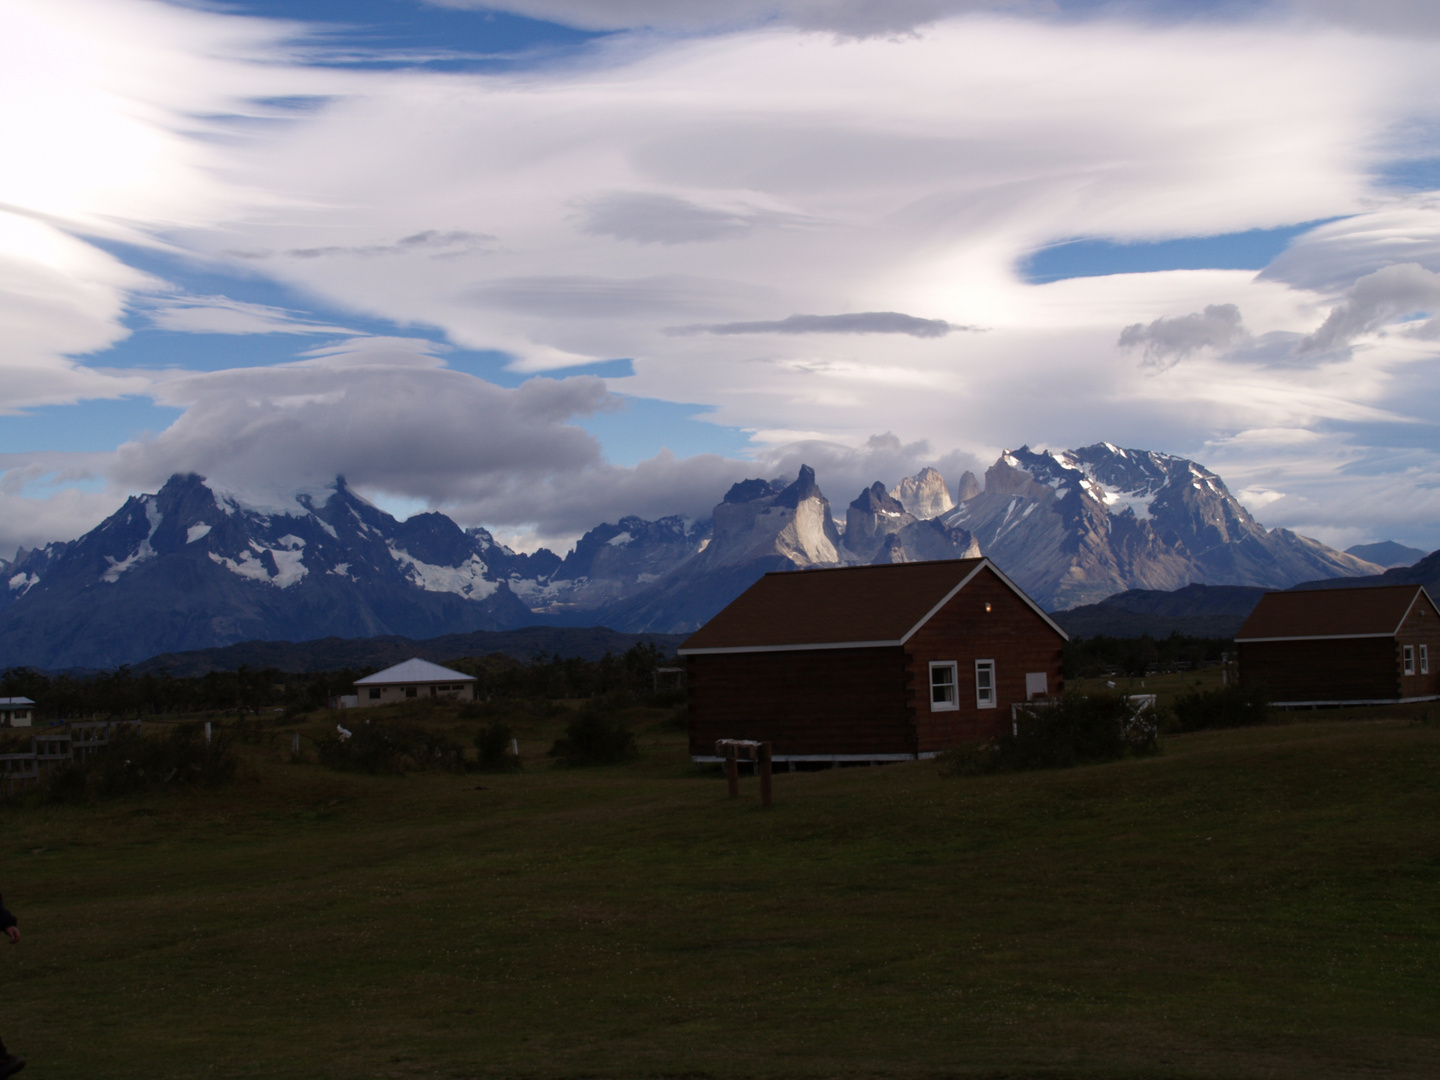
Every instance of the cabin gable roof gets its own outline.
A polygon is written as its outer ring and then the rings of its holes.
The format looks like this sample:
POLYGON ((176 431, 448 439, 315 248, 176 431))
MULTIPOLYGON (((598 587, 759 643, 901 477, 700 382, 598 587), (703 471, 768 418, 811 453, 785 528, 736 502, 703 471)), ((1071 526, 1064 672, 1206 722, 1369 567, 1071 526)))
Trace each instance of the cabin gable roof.
POLYGON ((417 683, 439 683, 476 682, 475 677, 418 658, 413 658, 371 675, 354 681, 354 686, 369 686, 417 683))
POLYGON ((1416 604, 1424 604, 1440 619, 1440 610, 1421 585, 1410 585, 1275 592, 1265 594, 1236 635, 1236 642, 1245 642, 1394 637, 1416 604))
POLYGON ((901 646, 982 571, 988 569, 1065 641, 1064 631, 986 558, 965 559, 768 573, 692 635, 678 650, 680 655, 901 646))

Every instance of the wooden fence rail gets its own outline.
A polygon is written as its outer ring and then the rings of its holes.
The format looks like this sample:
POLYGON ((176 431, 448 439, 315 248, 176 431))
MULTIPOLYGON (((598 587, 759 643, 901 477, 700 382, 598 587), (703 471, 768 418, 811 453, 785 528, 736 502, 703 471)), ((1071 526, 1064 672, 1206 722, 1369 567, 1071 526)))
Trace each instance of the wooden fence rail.
POLYGON ((38 786, 42 778, 52 769, 77 760, 83 761, 110 744, 115 737, 124 732, 140 733, 141 720, 71 722, 65 725, 66 731, 50 731, 32 736, 30 753, 0 754, 0 783, 6 794, 38 786))

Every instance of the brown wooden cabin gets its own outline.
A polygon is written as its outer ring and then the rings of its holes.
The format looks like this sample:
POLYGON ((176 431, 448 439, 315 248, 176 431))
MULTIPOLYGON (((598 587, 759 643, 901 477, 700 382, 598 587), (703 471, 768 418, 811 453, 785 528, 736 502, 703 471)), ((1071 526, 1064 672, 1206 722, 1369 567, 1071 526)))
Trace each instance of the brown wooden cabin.
POLYGON ((770 741, 776 762, 890 761, 926 756, 969 740, 992 736, 1010 727, 1012 705, 1062 692, 1062 630, 987 558, 768 573, 682 644, 678 652, 687 665, 691 755, 698 762, 713 762, 718 738, 770 741))
POLYGON ((1236 636, 1240 684, 1262 688, 1273 704, 1289 707, 1422 701, 1440 697, 1440 611, 1422 585, 1410 585, 1266 593, 1236 636))

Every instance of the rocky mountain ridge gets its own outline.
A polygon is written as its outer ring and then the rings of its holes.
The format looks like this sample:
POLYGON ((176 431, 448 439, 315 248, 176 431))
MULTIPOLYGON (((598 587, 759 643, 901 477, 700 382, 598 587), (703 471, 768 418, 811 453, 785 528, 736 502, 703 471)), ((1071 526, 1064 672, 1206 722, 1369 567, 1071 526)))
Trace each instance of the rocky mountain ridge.
POLYGON ((258 510, 192 476, 174 476, 157 494, 137 496, 81 539, 21 552, 0 570, 0 666, 103 667, 136 662, 158 653, 228 646, 242 641, 397 635, 423 637, 534 625, 602 625, 626 632, 684 633, 700 625, 766 571, 988 555, 1039 603, 1052 610, 1093 602, 1128 589, 1170 590, 1192 583, 1284 588, 1303 581, 1377 574, 1380 567, 1281 529, 1266 530, 1233 498, 1217 475, 1186 459, 1102 443, 1070 452, 1006 451, 986 472, 984 483, 966 472, 953 493, 937 470, 927 469, 888 488, 877 482, 846 506, 843 534, 811 468, 803 466, 793 481, 752 479, 732 485, 706 521, 628 517, 591 529, 563 559, 551 552, 516 553, 479 528, 465 530, 437 511, 398 521, 351 491, 341 477, 324 496, 300 495, 280 509, 258 510))
POLYGON ((983 492, 963 502, 942 519, 948 526, 970 530, 981 549, 1049 610, 1096 602, 1113 593, 1135 588, 1173 590, 1191 583, 1286 588, 1305 581, 1377 573, 1375 565, 1284 529, 1267 530, 1231 495, 1218 475, 1188 459, 1101 443, 1075 451, 1035 452, 1026 447, 1004 454, 987 470, 983 492))

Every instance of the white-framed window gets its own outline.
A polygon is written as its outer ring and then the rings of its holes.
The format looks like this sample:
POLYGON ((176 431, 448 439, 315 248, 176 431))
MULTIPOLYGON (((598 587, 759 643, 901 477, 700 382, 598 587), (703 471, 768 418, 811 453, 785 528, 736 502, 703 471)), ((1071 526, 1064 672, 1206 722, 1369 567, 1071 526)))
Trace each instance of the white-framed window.
POLYGON ((995 708, 997 704, 995 681, 995 664, 994 660, 975 660, 975 677, 976 707, 981 709, 990 708, 995 708))
POLYGON ((1406 676, 1415 674, 1415 651, 1414 646, 1406 645, 1403 648, 1403 672, 1406 676))
POLYGON ((372 700, 377 700, 381 698, 383 692, 378 688, 370 688, 368 691, 368 697, 372 700))
POLYGON ((1419 666, 1421 674, 1428 674, 1428 647, 1425 643, 1419 646, 1419 666))
POLYGON ((945 711, 958 709, 958 695, 957 691, 958 665, 953 660, 944 662, 930 662, 929 667, 930 693, 930 703, 931 711, 945 711))

